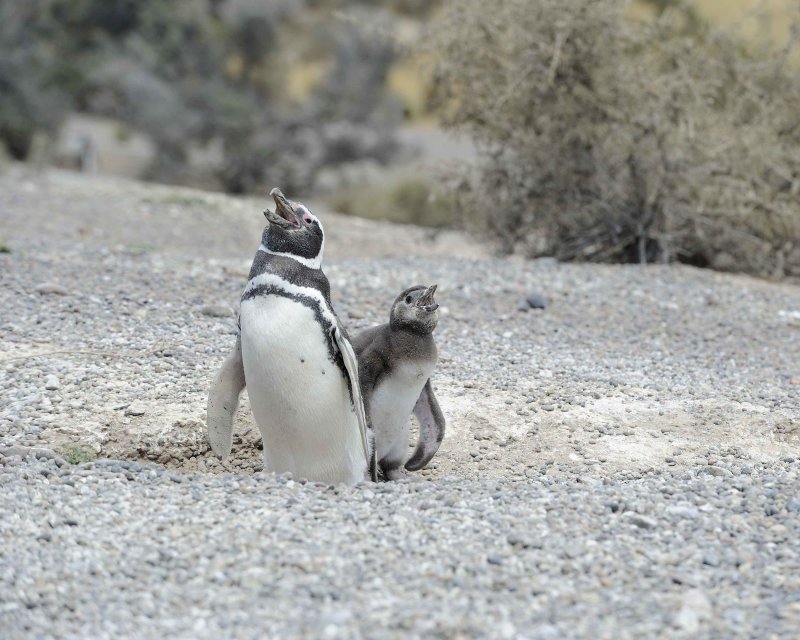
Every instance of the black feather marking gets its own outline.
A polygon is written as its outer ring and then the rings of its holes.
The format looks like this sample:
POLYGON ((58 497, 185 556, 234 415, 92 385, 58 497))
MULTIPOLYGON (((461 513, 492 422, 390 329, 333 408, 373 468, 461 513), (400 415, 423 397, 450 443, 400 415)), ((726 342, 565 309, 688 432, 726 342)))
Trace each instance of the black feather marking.
POLYGON ((334 334, 335 328, 323 314, 318 300, 310 296, 288 292, 278 286, 270 285, 261 285, 246 291, 242 296, 242 302, 256 297, 274 295, 289 299, 305 306, 312 310, 316 320, 320 326, 326 342, 328 353, 328 359, 339 369, 347 383, 351 404, 354 405, 351 381, 347 371, 341 354, 335 341, 334 334))

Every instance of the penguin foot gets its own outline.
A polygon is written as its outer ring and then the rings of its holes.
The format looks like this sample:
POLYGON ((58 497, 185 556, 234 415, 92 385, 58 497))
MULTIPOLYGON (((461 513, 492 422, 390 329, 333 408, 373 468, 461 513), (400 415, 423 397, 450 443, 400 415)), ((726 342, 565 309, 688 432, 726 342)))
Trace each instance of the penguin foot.
POLYGON ((384 480, 387 481, 395 481, 405 479, 412 477, 404 468, 401 464, 400 466, 389 468, 382 468, 384 480))

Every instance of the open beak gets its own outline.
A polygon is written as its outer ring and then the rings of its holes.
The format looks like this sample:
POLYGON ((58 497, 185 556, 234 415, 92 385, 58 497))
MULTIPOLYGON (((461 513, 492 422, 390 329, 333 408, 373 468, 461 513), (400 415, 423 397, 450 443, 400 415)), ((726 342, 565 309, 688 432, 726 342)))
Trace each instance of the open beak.
POLYGON ((438 285, 434 284, 426 289, 424 293, 416 300, 416 307, 427 312, 432 312, 437 310, 439 306, 434 300, 434 294, 438 285))
POLYGON ((276 209, 275 213, 267 209, 264 213, 265 216, 270 223, 280 226, 284 228, 296 227, 300 227, 300 222, 295 213, 298 205, 286 198, 279 188, 276 187, 271 190, 269 195, 275 200, 276 209))

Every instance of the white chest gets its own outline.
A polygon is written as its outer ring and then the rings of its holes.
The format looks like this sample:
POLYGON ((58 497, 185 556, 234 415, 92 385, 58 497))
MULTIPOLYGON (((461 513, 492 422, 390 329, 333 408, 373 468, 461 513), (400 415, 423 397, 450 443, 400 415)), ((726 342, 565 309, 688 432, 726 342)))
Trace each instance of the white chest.
POLYGON ((411 361, 402 363, 397 367, 377 385, 370 402, 370 410, 374 425, 378 430, 385 426, 390 429, 402 426, 406 424, 423 387, 432 374, 436 363, 432 361, 411 361))
POLYGON ((267 294, 242 301, 240 316, 242 355, 246 383, 251 406, 264 442, 265 465, 268 470, 289 471, 298 476, 332 482, 352 482, 362 478, 366 466, 357 420, 350 401, 349 390, 341 370, 331 361, 324 328, 311 307, 283 296, 267 294))

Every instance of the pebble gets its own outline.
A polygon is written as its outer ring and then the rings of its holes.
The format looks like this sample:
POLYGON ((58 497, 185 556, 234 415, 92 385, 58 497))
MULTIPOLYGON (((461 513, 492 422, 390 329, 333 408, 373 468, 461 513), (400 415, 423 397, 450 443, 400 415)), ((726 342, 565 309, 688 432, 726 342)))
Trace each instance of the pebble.
POLYGON ((709 551, 704 554, 703 559, 703 564, 712 567, 720 567, 720 560, 719 556, 715 552, 709 551))
POLYGON ((729 470, 715 465, 709 465, 703 468, 705 472, 711 475, 719 477, 732 477, 733 473, 729 470))
POLYGON ((12 446, 0 450, 0 452, 6 457, 18 456, 24 458, 34 452, 26 447, 16 446, 12 446))
POLYGON ((125 410, 125 415, 137 417, 146 414, 146 406, 142 402, 136 401, 127 406, 125 410))
POLYGON ((53 283, 43 283, 35 286, 34 291, 41 294, 48 295, 48 294, 65 296, 69 293, 67 289, 59 284, 53 283))
POLYGON ((45 390, 55 390, 59 389, 61 385, 57 376, 51 374, 46 377, 45 382, 45 390))
POLYGON ((675 619, 675 625, 688 634, 696 634, 700 630, 701 624, 709 620, 712 613, 712 607, 710 601, 703 591, 696 589, 691 589, 684 594, 681 601, 681 605, 675 619))
POLYGON ((541 293, 537 292, 532 292, 527 295, 525 300, 527 304, 530 308, 537 309, 545 309, 547 305, 546 299, 541 293))
POLYGON ((222 304, 209 304, 201 307, 200 312, 202 315, 219 318, 229 317, 233 315, 233 311, 229 306, 222 304))
POLYGON ((693 519, 699 517, 700 513, 698 509, 692 506, 680 505, 668 505, 665 511, 667 515, 675 516, 680 519, 693 519))
POLYGON ((652 529, 658 527, 658 522, 654 519, 641 514, 630 512, 626 512, 623 516, 625 520, 639 528, 646 529, 652 529))

